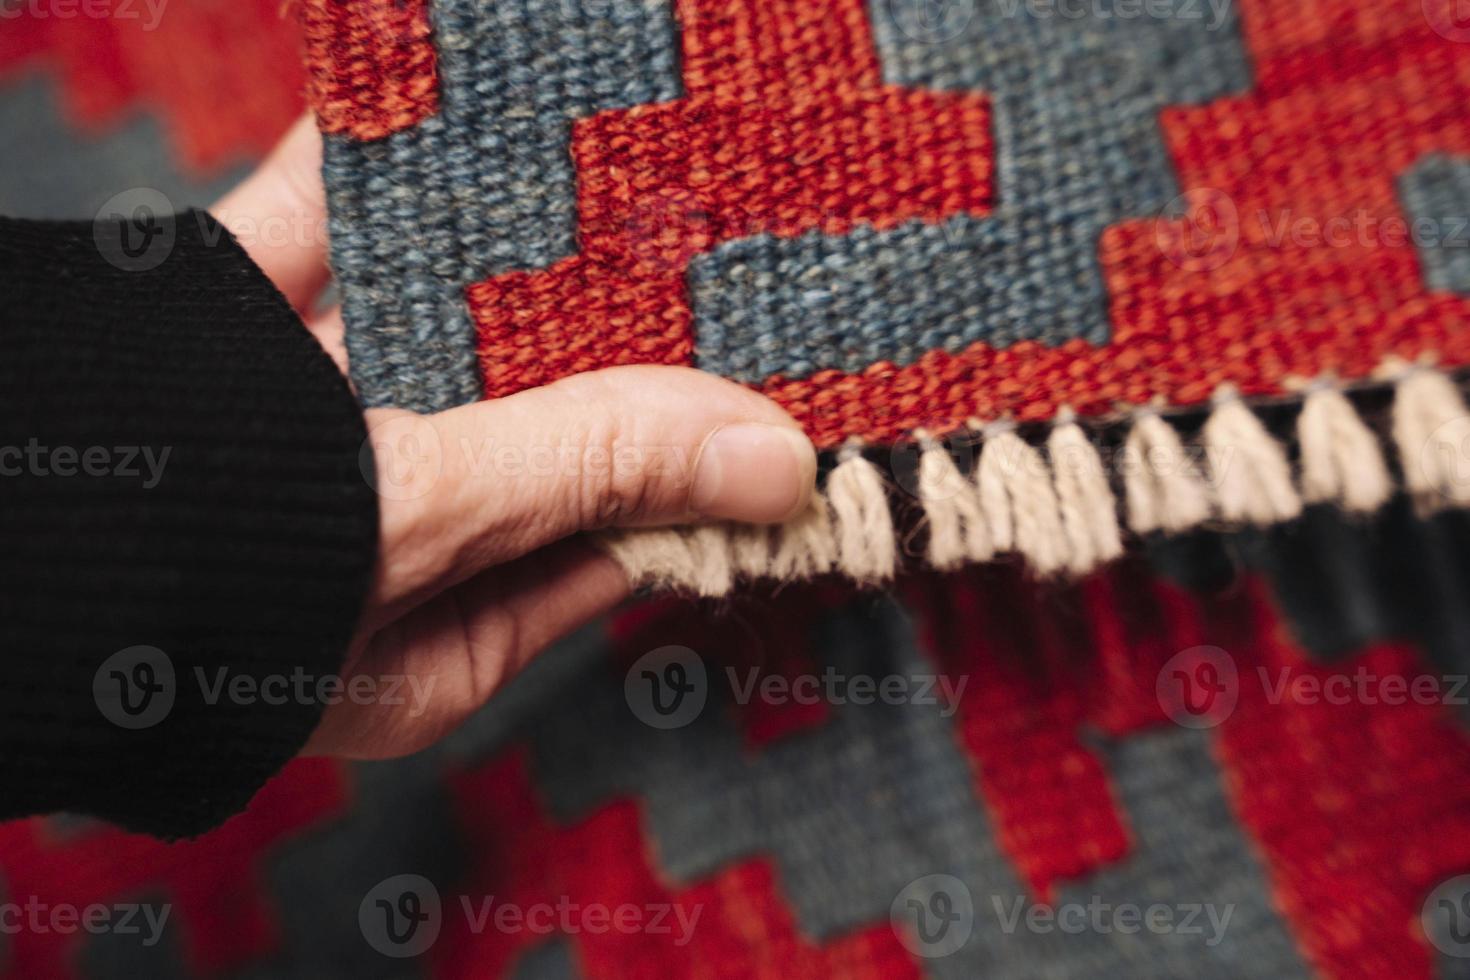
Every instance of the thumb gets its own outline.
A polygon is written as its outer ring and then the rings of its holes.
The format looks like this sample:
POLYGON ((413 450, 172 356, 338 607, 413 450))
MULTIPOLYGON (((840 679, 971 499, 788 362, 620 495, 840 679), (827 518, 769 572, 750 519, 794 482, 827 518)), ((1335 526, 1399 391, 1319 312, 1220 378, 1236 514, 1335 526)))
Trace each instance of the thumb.
POLYGON ((299 312, 309 310, 329 281, 326 196, 322 175, 322 139, 312 118, 306 115, 295 124, 261 167, 211 208, 212 213, 232 233, 251 257, 299 312))
POLYGON ((795 422, 766 397, 730 381, 687 368, 638 366, 585 373, 501 399, 464 406, 431 417, 381 409, 368 412, 373 480, 384 501, 384 599, 442 588, 574 533, 602 527, 673 524, 712 519, 762 524, 783 522, 807 506, 818 467, 814 448, 795 422))

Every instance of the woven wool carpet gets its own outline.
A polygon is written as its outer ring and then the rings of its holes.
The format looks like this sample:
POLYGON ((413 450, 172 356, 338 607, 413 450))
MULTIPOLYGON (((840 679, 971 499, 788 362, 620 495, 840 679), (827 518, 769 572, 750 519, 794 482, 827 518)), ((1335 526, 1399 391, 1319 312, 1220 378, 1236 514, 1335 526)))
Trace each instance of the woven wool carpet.
MULTIPOLYGON (((380 765, 296 762, 266 788, 245 814, 196 841, 167 846, 68 815, 0 825, 0 903, 148 905, 171 912, 160 935, 24 929, 0 931, 0 975, 7 978, 638 977, 1250 977, 1417 978, 1467 976, 1459 879, 1470 871, 1470 744, 1462 680, 1470 670, 1470 523, 1453 508, 1426 518, 1400 493, 1367 518, 1343 519, 1339 501, 1305 506, 1299 519, 1256 530, 1145 535, 1103 571, 1043 585, 1014 558, 948 575, 904 575, 888 594, 860 593, 834 580, 740 593, 717 606, 670 597, 637 605, 552 650, 450 742, 419 757, 380 765), (673 646, 672 663, 704 672, 703 705, 658 728, 635 693, 649 654, 673 646), (796 687, 809 678, 933 683, 941 699, 783 699, 746 695, 751 672, 796 687), (362 908, 425 909, 436 894, 440 910, 409 957, 362 908), (489 899, 521 910, 577 908, 545 929, 474 917, 489 899), (666 909, 670 929, 620 930, 596 925, 621 907, 666 909), (1102 908, 1163 909, 1177 928, 1144 928, 1102 908), (1046 910, 1082 912, 1082 928, 1044 928, 1046 910)), ((179 203, 204 205, 287 126, 300 105, 294 29, 272 0, 218 4, 175 0, 156 33, 117 22, 8 20, 0 25, 0 119, 17 139, 0 158, 0 210, 84 218, 111 195, 146 183, 179 203)), ((1336 70, 1380 94, 1414 90, 1433 58, 1367 53, 1410 23, 1397 3, 1363 11, 1300 3, 1264 32, 1245 7, 1235 37, 1252 39, 1240 93, 1269 77, 1317 85, 1334 65, 1303 59, 1308 40, 1335 38, 1336 70)), ((539 213, 499 189, 507 146, 481 132, 474 151, 441 154, 467 181, 456 222, 496 205, 496 239, 553 227, 559 198, 539 213)), ((441 115, 453 104, 456 58, 516 55, 539 67, 485 76, 523 88, 555 76, 514 33, 452 35, 434 15, 441 115)), ((1345 156, 1366 139, 1409 154, 1368 106, 1345 95, 1328 105, 1356 126, 1340 153, 1288 155, 1292 179, 1341 169, 1369 183, 1391 154, 1345 156)), ((428 342, 439 324, 473 322, 454 260, 430 264, 407 314, 369 302, 355 316, 401 319, 428 342)), ((559 85, 592 101, 672 62, 652 48, 559 85)), ((1435 267, 1416 246, 1363 281, 1429 296, 1413 320, 1454 295, 1425 279, 1435 267)), ((1100 109, 1068 75, 1039 111, 1089 126, 1100 109)), ((554 20, 563 4, 540 4, 541 29, 561 38, 591 38, 589 17, 634 7, 587 2, 569 24, 554 20)), ((1277 299, 1285 276, 1309 277, 1309 263, 1262 254, 1282 271, 1242 290, 1299 313, 1313 307, 1277 299)), ((989 70, 995 79, 1027 79, 1036 46, 1012 45, 989 70)), ((456 375, 416 350, 406 399, 456 375)), ((331 140, 333 156, 373 153, 406 137, 365 133, 331 140)), ((1253 404, 1253 412, 1285 444, 1302 409, 1253 404)), ((1325 304, 1379 295, 1334 278, 1314 295, 1325 304)), ((1396 397, 1391 387, 1348 396, 1364 421, 1396 397)), ((1111 201, 1112 190, 1048 204, 1053 217, 1111 201)), ((1272 107, 1259 124, 1288 134, 1309 116, 1272 107)), ((466 224, 442 248, 500 248, 466 224)), ((1014 241, 1050 241, 1030 216, 1015 216, 1014 241)), ((996 135, 996 161, 1030 180, 1029 156, 1007 158, 996 135)), ((452 5, 478 21, 524 6, 452 5)), ((1266 139, 1221 121, 1233 143, 1266 146, 1266 139)), ((1081 275, 1044 280, 1055 290, 1096 288, 1081 275)), ((1065 169, 1103 181, 1105 156, 1065 169)), ((540 146, 534 113, 513 152, 540 146)), ((1069 139, 1036 137, 1037 152, 1061 153, 1069 139)), ((406 80, 401 110, 412 116, 421 94, 406 80)), ((1044 302, 1041 287, 1015 290, 1015 302, 1044 302)), ((1206 85, 1205 72, 1178 72, 1180 85, 1206 85)), ((482 379, 452 397, 484 394, 482 379)), ((641 101, 673 102, 673 87, 641 101)))
POLYGON ((733 529, 620 535, 613 551, 636 577, 723 595, 741 578, 794 579, 835 570, 862 581, 885 581, 905 559, 894 541, 916 542, 913 558, 943 568, 1015 552, 1042 573, 1083 572, 1121 553, 1119 520, 1136 533, 1293 520, 1306 500, 1374 511, 1400 482, 1419 497, 1470 504, 1470 486, 1457 473, 1465 407, 1459 391, 1422 365, 1453 372, 1470 357, 1470 48, 1452 0, 1278 0, 1057 3, 1022 0, 704 0, 481 4, 464 0, 351 3, 311 0, 303 5, 312 98, 328 141, 327 174, 355 379, 367 404, 437 410, 611 364, 687 364, 755 386, 786 407, 833 457, 814 511, 767 536, 733 529), (888 449, 908 442, 916 459, 911 491, 892 500, 888 449), (1281 398, 1298 407, 1271 431, 1239 398, 1281 398), (1364 423, 1361 400, 1375 384, 1397 386, 1390 409, 1364 423), (1392 473, 1370 424, 1382 429, 1400 472, 1392 473))

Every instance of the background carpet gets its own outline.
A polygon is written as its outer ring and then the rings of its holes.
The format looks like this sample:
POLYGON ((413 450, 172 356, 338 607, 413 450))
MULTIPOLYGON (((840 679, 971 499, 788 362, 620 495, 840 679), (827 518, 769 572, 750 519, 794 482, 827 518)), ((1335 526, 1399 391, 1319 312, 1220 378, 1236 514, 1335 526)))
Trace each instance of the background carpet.
MULTIPOLYGON (((1470 667, 1470 522, 1455 514, 1420 523, 1398 502, 1371 525, 1349 525, 1325 509, 1267 533, 1154 540, 1123 564, 1071 587, 1035 587, 1013 566, 903 581, 889 597, 819 583, 710 606, 667 599, 634 607, 552 650, 448 743, 413 759, 368 766, 305 761, 290 766, 241 817, 202 839, 169 846, 64 816, 0 825, 0 902, 168 904, 171 915, 155 946, 134 935, 6 929, 0 936, 0 977, 1099 977, 1417 977, 1467 975, 1466 963, 1425 941, 1420 913, 1430 893, 1470 869, 1470 716, 1454 686, 1470 667), (689 933, 586 928, 477 927, 471 910, 491 896, 519 907, 662 907, 698 917, 689 933), (1076 932, 1006 924, 1017 905, 1229 908, 1222 934, 1087 926, 1076 932), (937 675, 959 696, 949 701, 779 703, 740 694, 753 667, 761 678, 902 678, 912 692, 937 675), (649 726, 634 664, 668 645, 678 645, 705 706, 671 731, 649 726), (438 938, 417 959, 383 956, 373 898, 426 900, 439 895, 438 938), (968 940, 942 958, 902 916, 909 896, 926 912, 967 918, 968 940), (1370 691, 1325 703, 1312 686, 1331 678, 1372 677, 1370 691), (1439 695, 1415 701, 1382 696, 1391 679, 1427 677, 1439 695)), ((206 204, 272 142, 300 107, 296 43, 274 0, 173 0, 152 32, 124 19, 55 21, 27 14, 0 22, 0 212, 88 218, 110 196, 141 185, 162 189, 177 205, 206 204)))

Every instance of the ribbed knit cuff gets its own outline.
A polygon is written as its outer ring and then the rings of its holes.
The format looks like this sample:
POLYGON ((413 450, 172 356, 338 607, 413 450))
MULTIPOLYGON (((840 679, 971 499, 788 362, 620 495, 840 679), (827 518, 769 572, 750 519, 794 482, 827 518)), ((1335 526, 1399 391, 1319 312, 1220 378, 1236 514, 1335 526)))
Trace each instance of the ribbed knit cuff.
POLYGON ((308 681, 338 672, 370 580, 376 550, 377 502, 358 465, 365 434, 361 412, 336 367, 278 292, 224 229, 202 211, 159 220, 140 210, 124 223, 0 223, 0 817, 64 810, 94 815, 165 838, 198 834, 235 812, 302 746, 323 710, 308 681))

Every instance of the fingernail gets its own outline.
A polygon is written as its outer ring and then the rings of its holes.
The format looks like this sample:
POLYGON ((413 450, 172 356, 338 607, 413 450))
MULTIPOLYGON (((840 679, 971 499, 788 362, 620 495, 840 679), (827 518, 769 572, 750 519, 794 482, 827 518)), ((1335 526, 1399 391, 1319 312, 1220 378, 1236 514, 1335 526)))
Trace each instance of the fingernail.
POLYGON ((690 498, 691 507, 702 517, 762 524, 780 523, 794 516, 806 502, 815 482, 817 456, 811 443, 801 432, 788 427, 757 423, 740 423, 721 427, 707 439, 699 455, 690 498))

